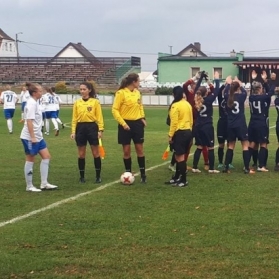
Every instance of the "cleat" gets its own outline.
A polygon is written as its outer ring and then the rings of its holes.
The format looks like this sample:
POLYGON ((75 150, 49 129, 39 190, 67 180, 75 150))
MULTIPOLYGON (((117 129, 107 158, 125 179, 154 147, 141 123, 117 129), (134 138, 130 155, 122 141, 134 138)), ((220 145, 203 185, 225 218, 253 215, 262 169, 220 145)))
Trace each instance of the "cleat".
POLYGON ((34 186, 30 186, 32 187, 26 187, 26 191, 29 192, 40 192, 42 191, 34 186))
POLYGON ((258 172, 268 172, 269 170, 264 167, 260 168, 259 166, 257 169, 258 172))
POLYGON ((192 167, 191 166, 187 166, 187 170, 192 170, 192 167))
POLYGON ((225 166, 221 163, 220 162, 217 168, 220 169, 221 169, 225 166))
POLYGON ((174 172, 176 171, 176 170, 175 166, 170 164, 168 167, 168 169, 174 172))
POLYGON ((208 170, 208 173, 211 174, 216 174, 221 172, 218 170, 208 170))
POLYGON ((274 171, 278 172, 279 170, 279 165, 275 165, 274 170, 274 171))
POLYGON ((198 169, 196 169, 192 168, 192 173, 200 173, 202 172, 198 169))
POLYGON ((55 136, 58 136, 59 134, 59 129, 57 130, 55 130, 55 136))
POLYGON ((102 182, 101 178, 99 177, 97 177, 95 181, 96 184, 98 184, 102 182))
POLYGON ((61 125, 63 130, 65 127, 65 125, 62 123, 61 125))
POLYGON ((42 189, 40 190, 53 190, 58 188, 58 186, 50 184, 51 183, 46 183, 48 184, 41 184, 40 188, 42 189))
POLYGON ((231 164, 229 164, 229 169, 234 169, 234 166, 231 164))
POLYGON ((145 184, 146 182, 146 177, 147 179, 146 175, 143 175, 142 174, 141 179, 140 183, 145 184))
POLYGON ((229 169, 226 168, 222 170, 222 173, 229 173, 227 174, 231 173, 229 169))
POLYGON ((80 178, 79 181, 81 183, 85 183, 85 178, 80 178))
POLYGON ((184 187, 188 186, 188 181, 184 182, 180 181, 180 182, 175 183, 177 184, 171 185, 174 187, 184 187))
POLYGON ((209 170, 209 164, 204 164, 204 170, 209 170))
POLYGON ((9 131, 9 134, 13 134, 13 131, 9 131))
POLYGON ((244 174, 255 174, 255 171, 251 169, 249 170, 245 169, 244 172, 244 174))
POLYGON ((164 182, 165 185, 172 185, 177 183, 181 180, 173 178, 172 178, 168 181, 164 182))
POLYGON ((44 134, 48 136, 49 134, 49 132, 44 132, 46 133, 44 134))

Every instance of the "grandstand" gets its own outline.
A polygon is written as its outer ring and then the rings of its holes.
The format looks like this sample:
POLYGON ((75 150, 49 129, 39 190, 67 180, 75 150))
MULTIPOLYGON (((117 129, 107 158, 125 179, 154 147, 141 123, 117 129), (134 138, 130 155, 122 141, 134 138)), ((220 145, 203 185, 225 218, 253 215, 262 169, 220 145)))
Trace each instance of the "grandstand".
POLYGON ((114 85, 119 83, 123 76, 132 71, 140 72, 141 61, 139 57, 96 57, 80 43, 76 44, 70 42, 66 47, 61 50, 58 54, 53 57, 0 57, 0 83, 8 83, 13 84, 29 81, 41 83, 54 83, 58 81, 65 81, 66 83, 73 84, 86 80, 93 80, 100 85, 114 85))

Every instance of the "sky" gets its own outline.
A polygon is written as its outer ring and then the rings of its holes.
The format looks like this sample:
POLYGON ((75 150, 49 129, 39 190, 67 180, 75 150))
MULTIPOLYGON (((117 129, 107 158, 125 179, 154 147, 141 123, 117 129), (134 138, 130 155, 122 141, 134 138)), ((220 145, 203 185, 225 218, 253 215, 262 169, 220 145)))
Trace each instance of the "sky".
POLYGON ((136 56, 141 57, 142 65, 142 71, 156 71, 158 52, 177 54, 191 43, 201 42, 201 50, 209 56, 228 56, 233 49, 237 52, 244 51, 245 56, 264 56, 279 57, 279 39, 278 32, 279 0, 209 0, 141 0, 137 1, 129 0, 11 0, 0 0, 0 28, 11 37, 15 39, 15 33, 23 33, 18 35, 20 56, 52 56, 56 54, 70 42, 76 43, 80 42, 97 57, 123 57, 136 56))

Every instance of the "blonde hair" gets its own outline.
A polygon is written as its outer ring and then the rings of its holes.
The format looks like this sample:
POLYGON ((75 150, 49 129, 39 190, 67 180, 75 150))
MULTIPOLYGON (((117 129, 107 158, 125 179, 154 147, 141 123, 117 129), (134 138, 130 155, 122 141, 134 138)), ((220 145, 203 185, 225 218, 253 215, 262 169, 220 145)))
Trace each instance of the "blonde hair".
POLYGON ((200 86, 202 87, 199 87, 195 94, 195 108, 199 111, 201 108, 204 102, 204 98, 207 92, 207 88, 204 86, 200 86))

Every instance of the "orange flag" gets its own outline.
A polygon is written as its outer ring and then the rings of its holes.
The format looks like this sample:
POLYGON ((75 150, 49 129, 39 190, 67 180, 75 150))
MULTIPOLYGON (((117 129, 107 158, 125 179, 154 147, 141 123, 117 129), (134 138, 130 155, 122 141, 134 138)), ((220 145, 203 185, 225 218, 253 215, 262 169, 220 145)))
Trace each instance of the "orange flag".
POLYGON ((165 160, 167 159, 169 154, 170 148, 170 146, 168 145, 162 156, 162 159, 165 160))
POLYGON ((104 159, 105 157, 105 152, 104 147, 103 147, 101 138, 99 138, 99 151, 101 159, 104 159))

